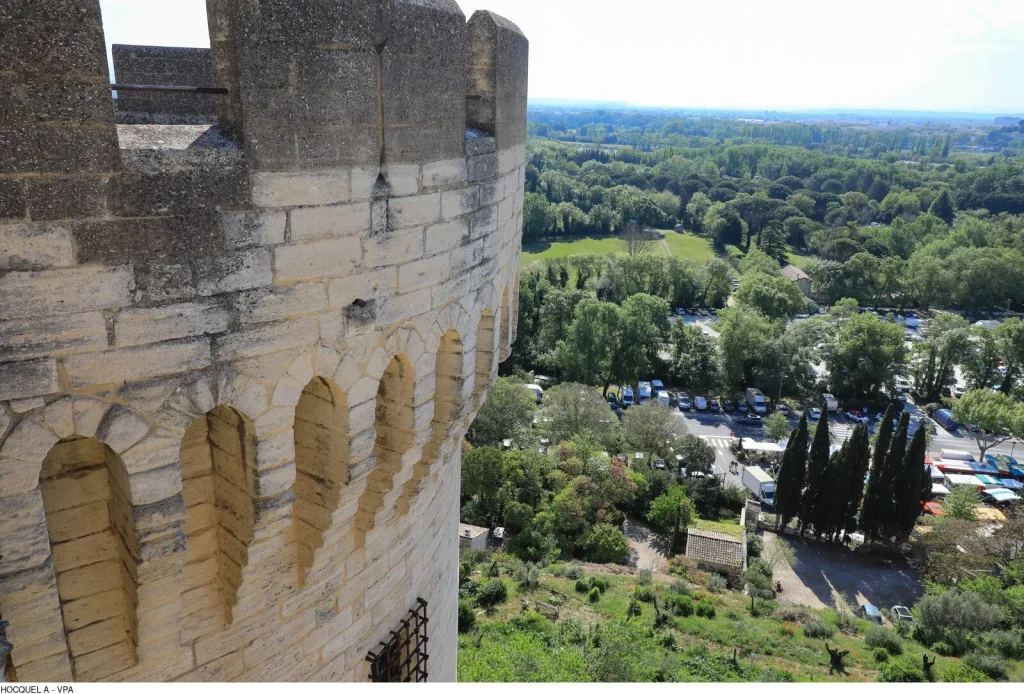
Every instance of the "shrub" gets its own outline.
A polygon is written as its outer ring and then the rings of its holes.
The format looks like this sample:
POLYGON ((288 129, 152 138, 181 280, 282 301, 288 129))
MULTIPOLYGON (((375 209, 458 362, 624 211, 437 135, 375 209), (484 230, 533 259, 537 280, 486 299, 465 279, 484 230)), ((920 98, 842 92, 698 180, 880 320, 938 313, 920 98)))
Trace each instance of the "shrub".
POLYGON ((680 580, 675 580, 671 585, 670 590, 674 593, 682 595, 688 595, 692 592, 689 585, 686 581, 680 580))
POLYGON ((519 565, 515 570, 514 578, 518 585, 525 590, 533 590, 539 586, 540 571, 536 564, 528 563, 519 565))
POLYGON ((879 682, 924 682, 924 674, 917 664, 903 658, 899 658, 889 662, 881 667, 879 673, 879 682))
POLYGON ((653 571, 649 568, 640 568, 637 573, 637 583, 641 586, 646 586, 651 584, 653 579, 652 575, 653 571))
POLYGON ((655 593, 652 586, 647 585, 643 585, 636 588, 633 595, 640 601, 649 603, 653 601, 655 596, 655 593))
POLYGON ((795 625, 785 623, 779 625, 778 633, 782 636, 787 638, 795 636, 796 630, 795 625))
POLYGON ((689 595, 671 594, 665 598, 665 605, 667 609, 677 616, 684 617, 688 617, 694 614, 695 608, 693 599, 689 595))
POLYGON ((589 584, 591 588, 597 588, 600 592, 602 594, 607 590, 608 586, 607 580, 601 577, 596 576, 592 576, 589 580, 589 584))
POLYGON ((713 592, 720 592, 726 589, 728 585, 728 583, 725 577, 716 573, 710 573, 707 578, 706 585, 708 589, 713 592))
POLYGON ((938 594, 925 595, 917 604, 920 617, 919 624, 927 640, 943 640, 950 641, 950 637, 957 638, 971 633, 989 631, 997 627, 1002 619, 1002 610, 998 607, 987 603, 976 593, 951 589, 938 594))
POLYGON ((903 651, 902 639, 893 630, 877 625, 872 625, 867 630, 864 638, 866 645, 872 648, 882 648, 892 655, 901 655, 903 651))
POLYGON ((754 557, 752 558, 760 557, 763 551, 763 540, 760 536, 753 535, 748 536, 747 547, 747 551, 748 557, 754 557))
POLYGON ((783 608, 775 613, 775 616, 782 621, 786 622, 803 623, 807 621, 811 615, 805 610, 798 608, 783 608))
POLYGON ((942 641, 938 641, 931 645, 932 650, 938 655, 947 657, 956 655, 957 651, 953 646, 946 642, 942 641))
POLYGON ((696 562, 693 558, 689 558, 683 555, 678 555, 670 558, 668 563, 669 567, 669 573, 675 575, 686 577, 690 574, 690 572, 696 569, 696 562))
POLYGON ((582 580, 577 580, 575 583, 575 588, 576 592, 582 593, 586 593, 590 587, 588 583, 582 580))
POLYGON ((981 639, 986 648, 1007 658, 1012 658, 1019 659, 1024 657, 1024 633, 1006 630, 994 630, 984 634, 981 639))
POLYGON ((966 665, 984 674, 994 680, 1007 680, 1006 664, 1003 659, 997 655, 978 653, 971 653, 964 657, 962 662, 966 665))
POLYGON ((638 616, 642 614, 642 608, 641 606, 635 597, 632 597, 627 607, 627 617, 638 616))
POLYGON ((469 632, 475 627, 476 617, 472 601, 467 599, 459 600, 458 611, 458 631, 461 633, 469 632))
POLYGON ((812 615, 803 626, 803 632, 806 637, 811 638, 829 638, 835 635, 835 628, 825 622, 818 615, 812 615))
POLYGON ((759 599, 754 601, 754 604, 751 610, 751 616, 762 618, 771 616, 775 612, 776 604, 772 601, 759 599))
POLYGON ((550 568, 552 576, 557 577, 565 577, 565 566, 557 565, 550 568))
POLYGON ((630 555, 630 547, 627 539, 620 529, 607 523, 597 523, 583 540, 586 559, 598 563, 621 563, 630 555))
POLYGON ((583 578, 584 574, 584 570, 581 565, 573 563, 574 564, 568 564, 565 568, 565 577, 572 580, 578 580, 583 578))
POLYGON ((559 637, 563 643, 574 645, 584 645, 587 641, 587 633, 581 621, 578 618, 570 617, 569 618, 559 621, 558 626, 559 637))
POLYGON ((695 610, 696 616, 712 619, 716 616, 716 610, 713 602, 710 599, 706 598, 699 601, 696 606, 695 610))
POLYGON ((505 601, 508 595, 508 590, 504 581, 499 578, 491 578, 483 587, 477 598, 477 603, 486 608, 490 608, 505 601))
POLYGON ((599 600, 601 593, 598 587, 594 587, 590 589, 588 595, 588 599, 590 603, 595 603, 599 600))
POLYGON ((949 683, 964 682, 986 682, 991 680, 983 673, 962 662, 954 662, 943 670, 940 677, 941 681, 949 683))
POLYGON ((844 608, 840 607, 835 610, 835 624, 839 631, 848 635, 858 635, 860 630, 858 623, 852 614, 844 608))
POLYGON ((672 632, 666 632, 662 637, 661 641, 661 645, 665 648, 669 650, 675 650, 677 646, 676 638, 672 632))
POLYGON ((889 652, 884 648, 878 647, 880 648, 875 648, 872 652, 874 660, 879 663, 884 663, 888 662, 889 658, 889 652))

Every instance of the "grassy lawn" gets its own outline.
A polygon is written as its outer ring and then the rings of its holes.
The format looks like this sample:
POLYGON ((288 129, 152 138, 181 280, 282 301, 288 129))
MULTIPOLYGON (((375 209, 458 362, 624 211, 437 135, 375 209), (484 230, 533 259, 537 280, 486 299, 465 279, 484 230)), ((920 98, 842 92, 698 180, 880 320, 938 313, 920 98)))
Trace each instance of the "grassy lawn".
POLYGON ((790 264, 805 271, 811 261, 815 260, 815 257, 810 255, 802 255, 796 252, 791 248, 787 255, 787 259, 790 264))
MULTIPOLYGON (((564 565, 556 564, 542 570, 538 587, 523 590, 506 571, 501 576, 508 589, 508 599, 489 612, 477 607, 475 630, 459 635, 458 679, 463 682, 498 681, 834 681, 876 681, 882 666, 862 637, 869 624, 848 615, 841 619, 833 609, 807 610, 763 602, 761 616, 750 615, 750 598, 736 591, 710 592, 704 587, 707 573, 691 570, 686 578, 657 577, 650 587, 668 623, 653 629, 655 611, 652 602, 639 602, 640 615, 626 616, 637 581, 636 576, 599 573, 609 586, 595 603, 574 588, 577 581, 564 577, 564 565), (713 616, 682 616, 669 609, 668 603, 679 590, 694 600, 714 603, 713 616), (845 660, 848 676, 830 675, 824 641, 832 647, 851 651, 845 660), (803 632, 802 621, 822 619, 831 635, 814 639, 803 632), (532 611, 537 602, 559 605, 559 618, 554 623, 532 611), (735 648, 739 657, 735 665, 732 660, 735 648)), ((902 656, 893 656, 919 668, 925 648, 909 638, 902 638, 902 656)), ((958 660, 941 656, 934 672, 939 677, 958 660)), ((1020 663, 1007 661, 1010 680, 1020 679, 1020 663)), ((471 576, 474 581, 487 581, 478 570, 471 576)))
MULTIPOLYGON (((525 267, 537 260, 562 258, 578 254, 626 254, 626 244, 622 239, 612 236, 607 237, 588 237, 524 244, 521 263, 525 267)), ((664 232, 664 243, 652 243, 651 252, 657 254, 670 253, 678 258, 700 262, 716 256, 708 240, 689 234, 668 230, 664 232)))
POLYGON ((738 519, 734 520, 714 521, 702 519, 698 519, 691 523, 692 527, 703 530, 719 532, 734 536, 738 539, 742 537, 742 529, 739 524, 738 519))

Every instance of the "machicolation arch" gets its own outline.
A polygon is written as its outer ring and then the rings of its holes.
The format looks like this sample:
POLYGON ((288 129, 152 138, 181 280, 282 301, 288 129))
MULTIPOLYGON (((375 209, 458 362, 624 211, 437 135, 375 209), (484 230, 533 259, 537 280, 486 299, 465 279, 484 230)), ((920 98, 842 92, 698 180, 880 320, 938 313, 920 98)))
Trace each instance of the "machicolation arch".
POLYGON ((18 681, 366 680, 365 656, 423 599, 430 606, 429 675, 433 681, 455 680, 460 442, 515 338, 524 190, 528 41, 513 23, 486 11, 466 18, 453 0, 290 0, 286 3, 207 0, 211 49, 114 46, 114 81, 208 88, 205 94, 111 91, 99 0, 37 0, 0 8, 0 60, 13 87, 0 100, 0 605, 18 681))

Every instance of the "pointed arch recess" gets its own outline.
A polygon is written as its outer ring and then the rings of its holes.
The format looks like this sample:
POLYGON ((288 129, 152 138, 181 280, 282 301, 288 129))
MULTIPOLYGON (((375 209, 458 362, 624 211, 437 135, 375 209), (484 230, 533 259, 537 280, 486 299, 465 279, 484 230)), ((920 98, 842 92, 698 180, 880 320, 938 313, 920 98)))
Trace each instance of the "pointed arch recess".
POLYGON ((348 484, 350 471, 349 424, 349 412, 345 396, 336 384, 323 377, 314 377, 304 389, 296 408, 294 429, 295 445, 296 479, 294 486, 295 499, 293 511, 299 578, 300 585, 313 564, 316 551, 323 546, 325 534, 331 526, 334 512, 338 509, 343 487, 348 484))
POLYGON ((60 441, 49 451, 41 466, 40 486, 63 621, 73 673, 76 680, 98 680, 136 664, 139 544, 130 497, 128 474, 119 456, 96 438, 73 438, 60 441))
POLYGON ((510 335, 510 302, 509 289, 507 286, 503 292, 500 319, 500 327, 499 358, 501 362, 507 359, 510 353, 511 344, 510 335))
POLYGON ((413 475, 405 485, 399 501, 399 515, 405 515, 408 511, 412 501, 418 493, 422 481, 429 474, 431 465, 437 461, 442 447, 450 435, 453 427, 458 418, 462 396, 464 377, 463 365, 464 349, 461 338, 456 330, 452 329, 443 334, 435 362, 435 376, 434 409, 431 438, 425 447, 420 461, 414 466, 413 475))
POLYGON ((414 390, 415 380, 412 363, 403 355, 398 355, 391 360, 382 377, 378 389, 376 401, 374 454, 376 458, 376 467, 367 478, 367 485, 359 500, 358 509, 354 524, 355 546, 359 548, 365 546, 365 534, 375 527, 377 514, 383 509, 386 495, 393 490, 395 476, 401 471, 404 455, 413 447, 415 426, 414 407, 414 390))
POLYGON ((488 388, 494 367, 494 313, 489 309, 484 309, 481 315, 477 331, 476 348, 474 390, 474 397, 477 407, 481 404, 488 388))
POLYGON ((254 426, 247 417, 229 406, 221 405, 195 420, 187 429, 181 445, 180 458, 186 515, 186 536, 187 548, 185 572, 188 592, 183 595, 186 613, 193 606, 203 606, 203 612, 212 613, 220 624, 230 624, 243 571, 248 562, 248 548, 254 537, 255 509, 255 456, 256 440, 254 426))

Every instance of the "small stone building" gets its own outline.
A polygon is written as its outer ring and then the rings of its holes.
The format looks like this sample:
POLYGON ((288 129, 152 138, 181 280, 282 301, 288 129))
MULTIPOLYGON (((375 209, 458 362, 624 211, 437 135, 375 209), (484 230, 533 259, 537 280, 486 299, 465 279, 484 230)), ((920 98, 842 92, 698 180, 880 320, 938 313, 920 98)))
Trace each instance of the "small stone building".
POLYGON ((741 539, 724 533, 693 528, 688 528, 686 556, 695 560, 700 568, 732 574, 739 574, 743 568, 743 544, 741 539))
POLYGON ((488 541, 489 530, 487 528, 460 523, 459 526, 459 541, 460 547, 464 549, 481 550, 486 550, 488 541))
POLYGON ((783 276, 795 282, 801 291, 806 297, 810 298, 811 294, 811 280, 809 276, 799 268, 793 265, 786 265, 781 271, 783 276))

